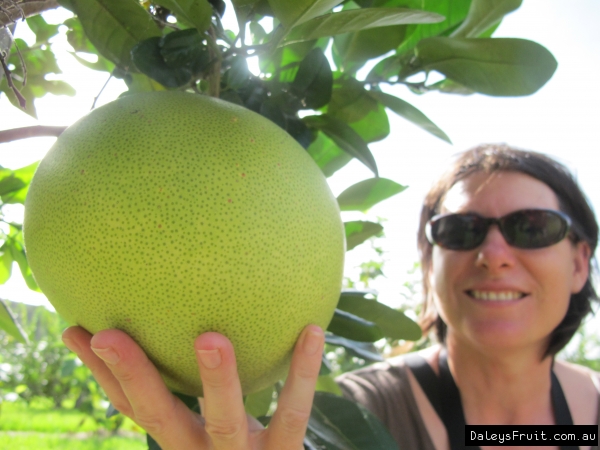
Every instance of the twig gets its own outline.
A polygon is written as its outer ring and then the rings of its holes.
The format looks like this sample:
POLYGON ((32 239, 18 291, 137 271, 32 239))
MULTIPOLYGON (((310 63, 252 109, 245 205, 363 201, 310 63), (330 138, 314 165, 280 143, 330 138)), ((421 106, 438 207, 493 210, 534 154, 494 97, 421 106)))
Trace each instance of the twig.
POLYGON ((17 128, 6 130, 0 130, 0 143, 4 143, 24 139, 36 137, 51 136, 58 137, 68 127, 64 126, 46 126, 36 125, 38 126, 33 126, 17 128))
POLYGON ((4 11, 0 15, 0 27, 16 22, 20 18, 25 18, 42 13, 42 12, 59 7, 57 0, 22 0, 18 2, 11 0, 0 0, 0 6, 3 6, 4 11))
POLYGON ((213 26, 211 25, 207 39, 208 46, 211 57, 214 61, 211 65, 209 76, 209 95, 212 97, 218 98, 220 94, 221 66, 222 57, 220 48, 216 43, 216 34, 213 26))
POLYGON ((23 78, 22 83, 22 87, 26 86, 27 80, 27 69, 22 53, 21 53, 16 41, 13 41, 13 45, 14 45, 16 50, 19 57, 20 63, 21 65, 23 78))
POLYGON ((6 54, 1 52, 0 53, 0 63, 2 66, 4 73, 6 77, 8 86, 12 89, 19 102, 19 105, 24 109, 26 108, 27 102, 25 98, 16 87, 13 83, 11 73, 5 61, 6 54))
POLYGON ((94 99, 93 103, 90 110, 92 110, 94 109, 98 99, 109 82, 113 76, 113 74, 111 71, 108 78, 102 87, 98 94, 94 99))

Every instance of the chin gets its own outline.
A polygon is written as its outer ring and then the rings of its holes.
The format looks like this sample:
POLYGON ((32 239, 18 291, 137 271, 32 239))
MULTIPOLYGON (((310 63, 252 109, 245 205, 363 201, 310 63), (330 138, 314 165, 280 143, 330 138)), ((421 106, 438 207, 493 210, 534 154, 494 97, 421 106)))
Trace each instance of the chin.
POLYGON ((545 345, 547 341, 547 335, 537 337, 532 335, 531 328, 523 325, 508 322, 479 324, 468 328, 467 333, 467 339, 478 347, 490 350, 513 350, 522 347, 527 347, 533 345, 545 345))

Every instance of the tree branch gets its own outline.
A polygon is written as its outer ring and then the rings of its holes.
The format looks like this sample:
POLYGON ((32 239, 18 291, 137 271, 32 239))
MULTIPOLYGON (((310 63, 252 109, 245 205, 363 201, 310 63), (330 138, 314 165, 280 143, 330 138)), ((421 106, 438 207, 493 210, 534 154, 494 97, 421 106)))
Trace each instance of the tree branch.
POLYGON ((13 23, 20 19, 24 16, 25 18, 39 14, 45 11, 59 7, 57 0, 23 0, 20 2, 12 2, 4 0, 0 0, 0 27, 13 23))
POLYGON ((4 143, 22 139, 37 137, 50 136, 58 137, 67 127, 65 126, 30 126, 28 127, 24 127, 0 131, 0 143, 4 143))

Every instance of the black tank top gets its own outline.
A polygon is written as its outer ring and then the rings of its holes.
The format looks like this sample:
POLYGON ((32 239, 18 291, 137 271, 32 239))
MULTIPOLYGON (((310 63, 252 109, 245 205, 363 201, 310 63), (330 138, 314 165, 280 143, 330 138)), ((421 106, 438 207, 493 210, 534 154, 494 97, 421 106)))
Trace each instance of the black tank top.
MULTIPOLYGON (((480 450, 477 446, 465 447, 465 418, 459 391, 455 383, 449 368, 446 349, 442 349, 439 355, 439 377, 423 357, 417 354, 408 354, 404 360, 415 376, 427 396, 429 401, 444 424, 448 434, 451 450, 463 450, 467 449, 480 450)), ((572 417, 562 389, 558 379, 552 370, 551 375, 551 396, 557 425, 573 425, 572 417)), ((577 446, 565 446, 560 446, 560 450, 578 450, 577 446)))

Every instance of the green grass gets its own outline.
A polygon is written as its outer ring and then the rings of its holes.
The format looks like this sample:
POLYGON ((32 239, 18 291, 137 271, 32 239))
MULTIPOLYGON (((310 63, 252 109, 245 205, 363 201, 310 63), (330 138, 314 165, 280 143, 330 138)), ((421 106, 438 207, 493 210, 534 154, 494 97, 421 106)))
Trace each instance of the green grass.
POLYGON ((93 437, 81 439, 56 436, 51 434, 20 435, 10 435, 6 432, 0 432, 0 448, 5 449, 34 450, 144 450, 148 448, 144 441, 137 439, 118 437, 110 437, 104 438, 91 436, 93 437))
MULTIPOLYGON (((52 433, 64 433, 97 431, 102 428, 89 416, 77 410, 59 409, 54 409, 46 405, 41 404, 28 406, 23 402, 4 402, 0 404, 0 431, 30 431, 52 433)), ((124 422, 120 429, 128 431, 143 433, 142 429, 126 417, 124 422)))
POLYGON ((36 407, 28 407, 23 403, 17 403, 3 402, 0 408, 0 431, 32 431, 50 433, 63 433, 83 431, 96 431, 98 427, 93 419, 78 411, 64 410, 54 410, 50 408, 36 407))
POLYGON ((72 410, 60 409, 54 409, 42 404, 28 406, 22 402, 2 402, 0 406, 0 449, 39 450, 142 450, 147 449, 144 432, 127 417, 120 429, 128 433, 127 437, 121 436, 109 436, 93 419, 81 412, 72 410))

